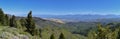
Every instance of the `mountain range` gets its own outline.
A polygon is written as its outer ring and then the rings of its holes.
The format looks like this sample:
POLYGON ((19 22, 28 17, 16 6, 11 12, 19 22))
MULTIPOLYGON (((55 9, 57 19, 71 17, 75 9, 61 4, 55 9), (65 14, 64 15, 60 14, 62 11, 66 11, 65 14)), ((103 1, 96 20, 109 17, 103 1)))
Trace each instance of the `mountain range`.
POLYGON ((112 21, 116 22, 120 21, 120 15, 96 15, 98 14, 93 15, 89 14, 83 15, 77 14, 79 15, 39 15, 39 17, 44 18, 50 19, 49 18, 59 19, 66 22, 77 22, 81 21, 86 22, 95 22, 108 21, 112 21))

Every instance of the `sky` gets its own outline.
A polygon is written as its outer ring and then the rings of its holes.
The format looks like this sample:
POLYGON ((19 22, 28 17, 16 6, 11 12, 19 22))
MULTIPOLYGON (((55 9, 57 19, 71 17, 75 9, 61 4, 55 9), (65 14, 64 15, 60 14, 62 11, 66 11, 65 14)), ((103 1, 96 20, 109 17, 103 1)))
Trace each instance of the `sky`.
POLYGON ((101 15, 111 14, 120 15, 120 0, 0 0, 0 8, 2 8, 5 13, 8 14, 13 14, 11 15, 15 14, 13 15, 23 16, 27 15, 30 10, 33 12, 33 15, 66 15, 73 14, 71 15, 78 14, 103 14, 101 15))

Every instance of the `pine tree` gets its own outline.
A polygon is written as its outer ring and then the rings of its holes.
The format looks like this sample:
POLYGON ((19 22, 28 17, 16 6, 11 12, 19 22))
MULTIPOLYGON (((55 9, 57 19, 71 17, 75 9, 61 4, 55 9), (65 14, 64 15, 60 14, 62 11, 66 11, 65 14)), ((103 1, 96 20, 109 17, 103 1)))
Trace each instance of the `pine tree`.
POLYGON ((14 14, 10 20, 10 22, 9 26, 12 27, 17 27, 16 20, 15 21, 15 17, 14 14))
POLYGON ((34 35, 39 36, 39 29, 36 29, 32 32, 34 32, 34 35))
POLYGON ((2 25, 6 24, 4 23, 5 19, 4 13, 0 7, 0 21, 1 25, 2 25))
POLYGON ((65 39, 64 35, 62 34, 64 33, 61 33, 59 39, 65 39))
POLYGON ((118 33, 117 39, 120 39, 120 28, 119 26, 118 33))
POLYGON ((110 37, 108 36, 111 32, 109 28, 109 26, 104 27, 103 28, 101 24, 98 24, 97 35, 97 39, 108 39, 110 37))
POLYGON ((39 36, 42 37, 41 33, 42 31, 43 30, 39 29, 39 36))
POLYGON ((20 22, 22 26, 26 26, 26 20, 24 19, 20 19, 20 22))
POLYGON ((5 24, 6 26, 9 25, 9 18, 7 14, 5 14, 5 24))
POLYGON ((96 39, 97 37, 97 35, 95 31, 91 30, 92 31, 89 31, 88 35, 88 39, 96 39))
POLYGON ((117 39, 118 35, 119 29, 116 28, 110 35, 112 36, 109 38, 113 39, 117 39))
POLYGON ((26 24, 27 24, 25 19, 20 19, 20 23, 22 27, 23 30, 26 30, 26 24))
POLYGON ((93 31, 88 34, 88 39, 116 39, 117 37, 118 29, 116 29, 113 31, 111 31, 110 26, 111 25, 108 25, 104 27, 103 28, 101 24, 98 24, 97 29, 97 31, 93 31))
POLYGON ((30 11, 27 17, 26 21, 27 23, 26 27, 28 32, 32 35, 34 35, 35 25, 35 24, 32 17, 32 11, 30 11))
POLYGON ((50 39, 55 39, 54 35, 53 33, 50 37, 50 39))

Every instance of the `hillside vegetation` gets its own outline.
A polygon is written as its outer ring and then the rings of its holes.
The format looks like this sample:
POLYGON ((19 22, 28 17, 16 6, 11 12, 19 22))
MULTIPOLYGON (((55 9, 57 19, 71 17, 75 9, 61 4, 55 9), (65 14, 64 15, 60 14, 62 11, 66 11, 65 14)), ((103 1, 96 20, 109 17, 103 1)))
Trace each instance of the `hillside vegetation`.
POLYGON ((0 39, 120 39, 120 23, 113 23, 101 24, 97 22, 97 23, 90 24, 89 21, 87 24, 86 22, 84 23, 85 22, 78 24, 80 23, 76 24, 78 23, 70 23, 64 24, 58 23, 51 21, 44 20, 39 18, 32 17, 32 11, 29 12, 27 16, 27 17, 20 18, 18 19, 15 15, 9 16, 2 11, 2 9, 0 9, 0 39))
POLYGON ((46 24, 48 26, 40 28, 35 22, 33 19, 32 15, 32 11, 29 12, 27 16, 27 17, 19 19, 18 18, 17 20, 15 15, 12 15, 10 18, 7 14, 3 14, 5 13, 1 10, 3 9, 0 9, 0 38, 3 39, 81 39, 79 38, 83 39, 87 38, 85 37, 80 35, 74 34, 73 34, 70 32, 64 29, 57 27, 52 27, 46 24))

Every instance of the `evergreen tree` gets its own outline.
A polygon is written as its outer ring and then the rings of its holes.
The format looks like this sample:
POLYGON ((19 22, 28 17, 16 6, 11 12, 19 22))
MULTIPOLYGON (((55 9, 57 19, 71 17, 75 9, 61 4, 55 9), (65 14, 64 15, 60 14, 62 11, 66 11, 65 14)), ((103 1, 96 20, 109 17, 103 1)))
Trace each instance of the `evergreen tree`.
POLYGON ((27 17, 26 21, 27 23, 26 27, 28 32, 32 35, 34 35, 35 25, 35 24, 32 17, 32 11, 30 11, 27 17))
POLYGON ((24 28, 26 27, 21 25, 21 21, 20 20, 16 20, 16 28, 18 28, 20 30, 25 31, 26 28, 24 28))
POLYGON ((119 26, 118 33, 117 39, 120 39, 120 28, 119 26))
POLYGON ((7 14, 5 14, 5 24, 6 26, 9 25, 9 18, 7 14))
POLYGON ((50 39, 55 39, 54 35, 53 33, 50 37, 50 39))
POLYGON ((39 29, 36 29, 32 32, 34 32, 34 35, 39 36, 39 29))
POLYGON ((20 22, 22 26, 26 26, 26 20, 24 19, 20 19, 20 22))
POLYGON ((65 39, 64 35, 62 34, 64 33, 61 33, 59 39, 65 39))
POLYGON ((104 26, 103 28, 101 24, 98 24, 97 29, 97 31, 93 31, 88 34, 88 39, 116 39, 117 37, 118 29, 116 29, 113 31, 112 32, 109 25, 105 27, 104 26))
POLYGON ((108 36, 111 32, 109 28, 109 26, 108 26, 104 28, 103 28, 101 24, 98 24, 97 35, 97 39, 108 39, 110 37, 108 36))
POLYGON ((15 21, 15 17, 14 14, 10 20, 10 22, 9 26, 12 27, 17 27, 16 20, 15 21))
POLYGON ((4 13, 0 7, 0 24, 2 25, 6 24, 4 23, 5 19, 4 13))
POLYGON ((23 30, 26 30, 26 24, 27 24, 25 19, 20 19, 20 23, 22 27, 23 30))
POLYGON ((97 37, 97 35, 95 31, 91 30, 88 34, 88 39, 96 39, 97 37))
POLYGON ((41 33, 42 31, 43 30, 39 29, 39 36, 42 37, 41 33))
POLYGON ((111 35, 111 38, 109 39, 117 39, 118 35, 119 29, 116 28, 110 35, 111 35))
POLYGON ((37 28, 39 29, 36 28, 33 32, 34 32, 34 36, 37 36, 42 37, 41 33, 41 29, 37 28))

